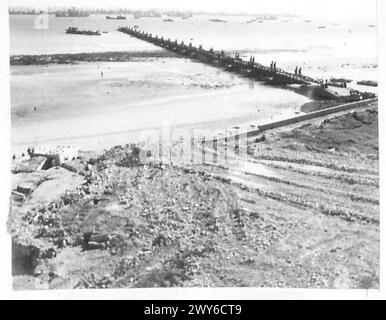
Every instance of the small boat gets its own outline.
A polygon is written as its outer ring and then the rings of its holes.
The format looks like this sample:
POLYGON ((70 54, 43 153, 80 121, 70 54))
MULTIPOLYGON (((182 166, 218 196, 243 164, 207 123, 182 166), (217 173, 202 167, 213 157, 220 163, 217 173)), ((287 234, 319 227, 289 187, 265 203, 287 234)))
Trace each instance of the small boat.
POLYGON ((167 22, 174 22, 174 20, 172 19, 165 19, 162 21, 167 22))

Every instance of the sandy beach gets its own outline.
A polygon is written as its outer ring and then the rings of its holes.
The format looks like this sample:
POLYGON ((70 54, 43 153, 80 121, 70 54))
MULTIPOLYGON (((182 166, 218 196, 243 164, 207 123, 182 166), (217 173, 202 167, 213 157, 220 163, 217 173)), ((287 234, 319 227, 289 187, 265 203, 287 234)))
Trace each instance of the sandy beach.
POLYGON ((122 63, 87 63, 71 65, 25 66, 13 66, 11 71, 12 115, 12 140, 14 152, 20 152, 31 145, 71 143, 83 149, 98 149, 137 140, 141 131, 149 129, 158 129, 165 125, 192 129, 211 128, 226 129, 244 123, 255 124, 299 111, 301 105, 310 100, 290 91, 274 88, 233 75, 227 72, 183 59, 159 59, 143 58, 134 62, 122 63))

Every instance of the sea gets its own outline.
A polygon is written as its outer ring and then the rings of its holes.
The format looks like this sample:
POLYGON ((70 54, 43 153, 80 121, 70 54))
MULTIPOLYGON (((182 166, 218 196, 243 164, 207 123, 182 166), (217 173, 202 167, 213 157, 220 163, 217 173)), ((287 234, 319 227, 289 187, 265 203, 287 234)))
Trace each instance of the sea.
POLYGON ((274 60, 280 68, 292 71, 298 66, 302 68, 304 74, 319 78, 342 77, 354 80, 377 80, 377 31, 375 18, 351 19, 345 15, 341 19, 324 17, 311 18, 302 16, 294 17, 279 17, 275 20, 260 20, 250 16, 196 15, 189 19, 175 18, 170 21, 165 21, 167 17, 154 18, 146 17, 136 19, 131 15, 127 15, 127 20, 107 20, 105 15, 92 15, 78 18, 66 17, 57 18, 53 15, 10 15, 10 55, 19 55, 119 51, 138 51, 161 50, 155 46, 118 32, 117 28, 121 26, 135 26, 144 31, 198 46, 202 45, 205 49, 226 50, 241 53, 242 58, 249 59, 250 56, 255 56, 255 61, 268 65, 274 60), (70 26, 106 32, 99 36, 83 36, 66 34, 65 29, 70 26))

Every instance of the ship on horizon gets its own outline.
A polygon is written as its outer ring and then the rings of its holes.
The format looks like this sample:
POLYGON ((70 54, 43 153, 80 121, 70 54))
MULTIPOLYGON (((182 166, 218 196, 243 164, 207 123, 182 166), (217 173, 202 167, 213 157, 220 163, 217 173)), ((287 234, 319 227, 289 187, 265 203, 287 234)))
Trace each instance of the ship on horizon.
POLYGON ((63 11, 59 11, 55 12, 55 16, 58 17, 89 17, 90 15, 91 14, 87 11, 82 10, 78 10, 74 7, 63 11))
POLYGON ((127 19, 126 16, 120 15, 116 15, 118 16, 106 16, 106 19, 111 20, 125 20, 127 19))
POLYGON ((148 11, 137 11, 133 12, 133 15, 135 19, 146 18, 158 18, 162 17, 162 15, 161 13, 154 10, 150 10, 148 11))

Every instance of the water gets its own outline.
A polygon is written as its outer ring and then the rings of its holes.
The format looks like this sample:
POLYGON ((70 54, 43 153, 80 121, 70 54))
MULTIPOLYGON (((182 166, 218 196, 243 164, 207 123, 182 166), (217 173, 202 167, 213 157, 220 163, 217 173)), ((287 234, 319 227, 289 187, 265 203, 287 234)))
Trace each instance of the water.
POLYGON ((92 15, 87 18, 56 18, 52 14, 49 18, 48 30, 40 30, 34 27, 37 16, 26 16, 10 15, 10 54, 37 54, 78 52, 160 50, 159 48, 116 31, 119 26, 138 26, 142 30, 187 43, 191 42, 196 45, 202 44, 204 48, 209 48, 241 51, 246 59, 255 54, 256 61, 269 65, 272 60, 277 61, 278 67, 293 71, 296 66, 302 66, 304 74, 321 78, 334 77, 347 77, 356 80, 377 80, 377 54, 376 29, 368 26, 375 23, 372 19, 357 21, 348 20, 344 21, 322 18, 307 23, 305 17, 293 18, 282 18, 272 21, 245 23, 252 17, 233 16, 212 16, 202 15, 186 20, 175 18, 173 22, 164 22, 162 18, 147 18, 135 19, 129 14, 126 20, 106 20, 104 15, 92 15), (68 35, 63 31, 69 26, 109 32, 99 37, 68 35), (217 23, 208 20, 212 18, 222 18, 228 23, 217 23), (320 30, 320 26, 326 27, 320 30))
MULTIPOLYGON (((74 144, 82 148, 99 148, 134 141, 143 130, 157 128, 167 120, 171 126, 193 129, 218 128, 223 129, 241 125, 256 124, 295 114, 308 99, 291 91, 274 88, 186 59, 144 59, 125 63, 85 63, 74 65, 22 66, 11 66, 12 141, 14 150, 23 150, 29 145, 68 143, 74 144), (101 70, 105 76, 101 80, 101 70)), ((321 78, 342 77, 357 80, 377 80, 377 60, 376 29, 368 27, 373 21, 314 21, 307 23, 302 18, 246 23, 252 17, 208 16, 196 16, 188 20, 176 19, 172 22, 165 22, 160 18, 133 19, 130 15, 126 21, 106 20, 104 15, 93 15, 87 18, 57 18, 50 16, 48 29, 41 30, 34 28, 36 16, 10 16, 10 54, 43 54, 85 52, 162 50, 155 46, 116 31, 119 26, 138 26, 142 30, 162 36, 209 48, 239 51, 246 60, 253 54, 256 61, 268 65, 273 59, 279 67, 292 72, 297 65, 302 67, 303 74, 321 78), (95 30, 108 31, 100 36, 65 35, 65 29, 69 26, 95 30), (227 23, 210 22, 210 18, 223 18, 227 23)), ((378 89, 349 84, 361 90, 368 91, 378 89)))

